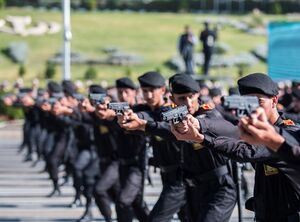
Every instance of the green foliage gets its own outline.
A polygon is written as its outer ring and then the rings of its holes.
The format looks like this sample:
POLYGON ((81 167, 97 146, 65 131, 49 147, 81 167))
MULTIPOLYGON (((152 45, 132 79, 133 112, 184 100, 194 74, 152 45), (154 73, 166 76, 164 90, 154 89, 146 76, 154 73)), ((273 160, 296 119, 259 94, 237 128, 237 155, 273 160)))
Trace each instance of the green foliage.
MULTIPOLYGON (((0 115, 6 116, 9 119, 20 119, 24 118, 23 111, 21 108, 11 107, 7 107, 9 106, 4 105, 3 101, 0 100, 0 115)), ((0 93, 0 97, 4 95, 4 93, 0 93)))
POLYGON ((236 65, 238 69, 238 76, 241 77, 242 77, 250 71, 248 71, 249 69, 249 65, 245 63, 241 63, 237 65, 236 65))
POLYGON ((125 76, 129 78, 132 78, 132 73, 133 75, 132 70, 130 67, 127 67, 125 71, 125 76))
MULTIPOLYGON (((196 35, 202 28, 197 21, 199 14, 151 13, 124 13, 108 12, 98 13, 80 12, 72 11, 72 32, 74 37, 72 40, 72 50, 81 52, 92 58, 101 58, 105 56, 99 52, 99 48, 104 48, 108 46, 113 46, 120 48, 126 52, 140 55, 146 60, 144 64, 130 66, 133 81, 144 72, 160 67, 162 73, 168 77, 174 72, 163 64, 177 53, 176 45, 180 34, 184 25, 189 24, 196 35), (154 26, 156 31, 152 30, 154 26), (102 27, 97 29, 94 27, 102 27)), ((30 48, 30 53, 26 62, 27 72, 25 78, 25 82, 36 77, 39 72, 44 79, 46 66, 45 62, 56 52, 61 51, 61 33, 41 37, 35 36, 26 36, 26 42, 30 48)), ((226 43, 230 46, 230 50, 226 55, 231 56, 254 49, 259 44, 264 44, 266 40, 265 36, 258 36, 245 33, 229 27, 220 30, 218 41, 226 43)), ((4 10, 0 11, 0 17, 3 18, 8 14, 21 15, 29 15, 33 17, 35 21, 61 21, 61 12, 52 12, 33 10, 27 11, 21 8, 8 8, 4 10)), ((122 66, 98 65, 94 65, 98 72, 97 78, 107 80, 109 84, 113 84, 116 78, 124 77, 126 67, 122 66)), ((0 76, 0 81, 7 80, 11 82, 15 81, 18 77, 18 66, 16 66, 7 58, 2 55, 0 65, 1 73, 6 73, 0 76)), ((88 66, 76 64, 72 64, 71 68, 72 72, 72 79, 83 79, 86 70, 88 66)), ((237 75, 236 67, 228 68, 212 69, 212 75, 237 75)), ((0 44, 1 48, 5 48, 13 41, 21 38, 6 34, 2 34, 0 44)), ((260 62, 256 65, 249 68, 249 72, 266 72, 266 65, 260 62)), ((59 80, 62 69, 61 65, 56 65, 56 74, 54 79, 59 80)), ((273 19, 279 19, 284 20, 283 16, 276 16, 262 15, 266 20, 273 19)), ((244 16, 238 16, 224 15, 224 18, 238 20, 245 18, 244 16)), ((202 49, 199 43, 194 50, 198 52, 202 49)), ((215 19, 219 18, 219 15, 208 15, 215 19)))
POLYGON ((6 5, 6 0, 0 0, 0 9, 4 9, 6 5))
POLYGON ((24 64, 20 64, 18 72, 19 77, 23 77, 26 73, 26 68, 24 64))
POLYGON ((274 14, 278 15, 281 14, 282 14, 282 7, 280 2, 279 1, 275 1, 272 5, 271 9, 271 13, 274 14))
POLYGON ((56 67, 55 65, 51 63, 47 63, 45 73, 45 78, 48 79, 53 79, 55 77, 56 73, 56 67))
POLYGON ((251 15, 250 22, 249 21, 248 25, 253 28, 259 27, 264 25, 264 17, 265 15, 260 11, 256 9, 254 10, 253 11, 251 15))
POLYGON ((89 67, 86 71, 84 75, 84 79, 88 80, 92 80, 96 78, 97 76, 97 71, 94 67, 90 66, 92 67, 89 67))
POLYGON ((178 11, 183 12, 187 12, 189 9, 189 0, 179 0, 178 3, 178 11))
POLYGON ((91 10, 96 10, 97 8, 97 0, 86 0, 85 5, 88 10, 93 11, 91 10))

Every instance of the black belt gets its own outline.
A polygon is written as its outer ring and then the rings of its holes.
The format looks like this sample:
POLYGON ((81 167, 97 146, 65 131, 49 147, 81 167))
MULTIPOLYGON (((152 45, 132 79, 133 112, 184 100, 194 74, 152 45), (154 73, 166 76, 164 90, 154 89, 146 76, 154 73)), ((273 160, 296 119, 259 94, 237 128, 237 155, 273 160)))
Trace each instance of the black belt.
POLYGON ((163 166, 159 166, 159 167, 161 171, 161 173, 169 173, 175 171, 179 168, 179 165, 177 164, 173 165, 163 166))
POLYGON ((119 159, 119 163, 122 165, 128 165, 137 164, 138 162, 138 157, 133 157, 135 158, 127 159, 121 158, 119 159))
POLYGON ((111 163, 113 161, 111 157, 101 157, 100 159, 100 163, 111 163))
POLYGON ((197 186, 198 183, 202 183, 202 182, 218 178, 224 175, 228 174, 228 169, 226 165, 222 165, 224 166, 219 167, 202 174, 198 175, 194 175, 193 178, 187 178, 186 180, 188 184, 188 185, 193 186, 197 186))
MULTIPOLYGON (((293 214, 288 216, 287 222, 300 222, 300 212, 297 212, 293 214)), ((263 220, 255 220, 255 222, 266 222, 263 220)))
POLYGON ((288 217, 288 222, 300 222, 300 212, 297 212, 293 214, 289 216, 288 217))

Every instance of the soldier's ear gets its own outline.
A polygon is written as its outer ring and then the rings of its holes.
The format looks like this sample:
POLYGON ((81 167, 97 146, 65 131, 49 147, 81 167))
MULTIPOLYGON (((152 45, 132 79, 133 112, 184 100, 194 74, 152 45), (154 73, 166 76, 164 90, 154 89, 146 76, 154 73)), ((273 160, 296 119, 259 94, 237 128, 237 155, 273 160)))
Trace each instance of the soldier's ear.
POLYGON ((273 96, 272 99, 272 108, 277 108, 278 100, 278 96, 273 96))
POLYGON ((172 93, 169 97, 170 100, 174 103, 175 103, 174 98, 172 95, 172 93))
POLYGON ((162 86, 161 89, 164 95, 166 92, 166 87, 164 86, 162 86))

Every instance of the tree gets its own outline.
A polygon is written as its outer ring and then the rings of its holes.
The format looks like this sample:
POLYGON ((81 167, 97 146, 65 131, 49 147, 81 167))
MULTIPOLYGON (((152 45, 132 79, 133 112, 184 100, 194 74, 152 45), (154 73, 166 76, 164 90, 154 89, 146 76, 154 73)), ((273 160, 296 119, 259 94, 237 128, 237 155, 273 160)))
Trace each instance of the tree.
POLYGON ((1 9, 5 8, 6 4, 6 0, 0 0, 0 9, 1 9))
POLYGON ((19 77, 23 77, 26 73, 26 69, 24 65, 25 64, 20 64, 18 72, 19 77))
POLYGON ((271 13, 274 14, 282 14, 282 9, 281 5, 279 1, 275 1, 272 5, 271 9, 271 13))
POLYGON ((54 77, 56 73, 56 66, 52 63, 47 63, 45 73, 45 77, 46 79, 50 79, 54 78, 54 77))
POLYGON ((87 9, 91 11, 94 10, 98 9, 97 8, 97 0, 86 0, 85 4, 87 9))
POLYGON ((95 68, 91 66, 91 67, 88 68, 85 73, 84 78, 87 80, 92 80, 96 78, 97 76, 97 72, 95 68))

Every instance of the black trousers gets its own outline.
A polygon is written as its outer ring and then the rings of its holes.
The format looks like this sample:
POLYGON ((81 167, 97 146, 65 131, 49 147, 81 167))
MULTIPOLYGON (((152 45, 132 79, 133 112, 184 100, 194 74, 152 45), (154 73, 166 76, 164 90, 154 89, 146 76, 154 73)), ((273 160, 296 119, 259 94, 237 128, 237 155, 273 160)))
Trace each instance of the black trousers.
MULTIPOLYGON (((105 163, 101 163, 101 157, 100 160, 100 167, 101 175, 99 179, 96 183, 95 191, 94 195, 95 201, 101 213, 105 219, 107 221, 111 221, 112 212, 110 206, 110 205, 112 201, 116 202, 118 195, 120 187, 119 186, 119 164, 117 161, 113 161, 109 164, 105 163)), ((118 215, 118 211, 116 210, 117 211, 117 215, 118 215)))
POLYGON ((191 221, 191 217, 187 205, 187 188, 185 184, 181 180, 178 176, 178 171, 167 173, 162 173, 161 176, 162 176, 163 188, 159 198, 149 215, 149 222, 167 222, 172 220, 173 216, 177 213, 179 218, 182 222, 186 222, 191 221))
POLYGON ((204 58, 203 71, 204 75, 208 75, 209 70, 210 66, 211 56, 212 58, 212 52, 208 51, 204 51, 204 58))
POLYGON ((119 214, 118 219, 119 222, 129 222, 133 220, 133 216, 132 211, 133 209, 134 214, 139 221, 143 222, 148 220, 149 211, 147 206, 143 199, 142 194, 142 188, 143 188, 142 184, 144 183, 143 178, 144 180, 141 170, 136 166, 123 166, 125 165, 119 167, 121 189, 118 197, 117 204, 119 214))
POLYGON ((227 222, 230 218, 235 205, 237 196, 236 193, 236 188, 231 176, 227 174, 215 179, 210 180, 201 182, 197 186, 193 187, 189 187, 188 198, 189 206, 191 206, 192 214, 194 221, 201 222, 227 222))
POLYGON ((67 146, 67 139, 66 135, 61 135, 59 138, 59 139, 54 146, 53 149, 49 155, 48 163, 47 166, 48 166, 47 168, 49 172, 50 177, 54 183, 58 181, 58 169, 60 164, 62 163, 67 146))
POLYGON ((93 194, 94 187, 97 179, 97 176, 98 178, 100 173, 99 164, 99 159, 96 152, 93 150, 84 150, 80 151, 76 159, 74 166, 74 173, 73 171, 74 178, 74 187, 75 189, 77 194, 80 194, 80 192, 83 186, 84 194, 87 199, 92 198, 93 194))

